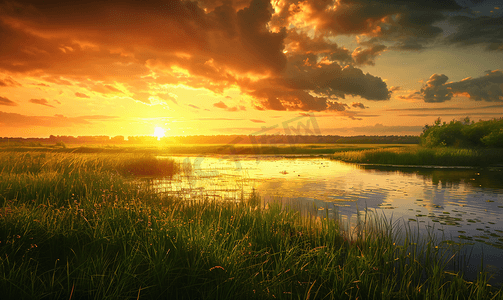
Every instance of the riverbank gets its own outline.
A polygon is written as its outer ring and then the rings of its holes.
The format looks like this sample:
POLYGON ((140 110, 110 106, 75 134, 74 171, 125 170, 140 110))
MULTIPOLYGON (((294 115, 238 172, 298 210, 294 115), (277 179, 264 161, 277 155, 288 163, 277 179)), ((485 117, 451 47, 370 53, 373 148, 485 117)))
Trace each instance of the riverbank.
MULTIPOLYGON (((264 207, 256 195, 240 203, 209 201, 182 201, 153 192, 148 186, 117 170, 117 164, 112 162, 113 157, 105 154, 73 154, 72 158, 61 155, 31 156, 12 154, 12 159, 4 159, 0 165, 0 290, 4 298, 29 299, 130 298, 221 299, 427 299, 503 299, 503 291, 488 285, 489 274, 481 272, 475 282, 466 282, 454 263, 461 258, 449 256, 454 247, 440 241, 421 239, 408 231, 407 226, 390 222, 378 216, 362 217, 352 231, 345 230, 336 219, 301 217, 299 213, 276 206, 264 207)), ((134 163, 135 157, 127 157, 129 162, 134 163)))
POLYGON ((458 166, 481 167, 503 165, 503 149, 464 149, 441 147, 443 148, 427 148, 417 146, 411 147, 368 149, 359 151, 347 151, 334 153, 330 158, 346 162, 367 164, 388 165, 431 166, 458 166))

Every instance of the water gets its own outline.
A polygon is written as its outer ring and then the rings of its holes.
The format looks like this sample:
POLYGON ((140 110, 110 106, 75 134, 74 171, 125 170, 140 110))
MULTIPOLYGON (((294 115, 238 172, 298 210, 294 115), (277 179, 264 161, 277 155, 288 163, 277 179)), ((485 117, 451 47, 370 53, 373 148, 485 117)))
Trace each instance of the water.
POLYGON ((247 198, 254 192, 259 193, 265 203, 279 201, 312 216, 329 217, 339 216, 349 224, 356 223, 357 211, 371 210, 384 215, 388 220, 401 222, 422 233, 432 233, 444 240, 469 245, 465 248, 472 256, 465 262, 467 271, 477 273, 483 251, 485 268, 494 272, 497 278, 503 278, 503 201, 503 169, 467 169, 410 168, 363 166, 339 162, 320 157, 235 156, 217 157, 169 157, 191 166, 192 172, 178 175, 171 179, 154 180, 155 188, 164 193, 176 194, 187 199, 199 199, 203 197, 233 201, 247 198))

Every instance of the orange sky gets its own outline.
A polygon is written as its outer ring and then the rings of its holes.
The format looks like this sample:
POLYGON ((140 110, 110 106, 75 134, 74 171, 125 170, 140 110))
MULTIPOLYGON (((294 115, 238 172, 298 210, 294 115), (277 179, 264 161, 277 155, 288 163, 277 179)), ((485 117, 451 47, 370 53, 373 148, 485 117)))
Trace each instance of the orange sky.
POLYGON ((503 117, 503 9, 496 0, 396 0, 382 1, 348 0, 331 1, 313 0, 269 0, 133 1, 112 1, 103 2, 35 1, 0 1, 0 137, 47 137, 51 135, 153 135, 156 127, 164 128, 166 135, 285 133, 285 125, 293 119, 298 130, 300 123, 318 127, 314 131, 322 134, 359 135, 419 134, 424 124, 431 124, 438 116, 447 121, 468 116, 475 120, 503 117))

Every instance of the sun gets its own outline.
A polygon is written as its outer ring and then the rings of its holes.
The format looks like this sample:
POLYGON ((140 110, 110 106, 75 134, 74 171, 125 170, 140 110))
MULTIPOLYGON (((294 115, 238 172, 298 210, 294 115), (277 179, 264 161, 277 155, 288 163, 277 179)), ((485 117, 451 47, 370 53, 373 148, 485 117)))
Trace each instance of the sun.
POLYGON ((159 140, 163 137, 165 136, 165 130, 163 128, 159 127, 155 127, 154 132, 154 136, 159 140))

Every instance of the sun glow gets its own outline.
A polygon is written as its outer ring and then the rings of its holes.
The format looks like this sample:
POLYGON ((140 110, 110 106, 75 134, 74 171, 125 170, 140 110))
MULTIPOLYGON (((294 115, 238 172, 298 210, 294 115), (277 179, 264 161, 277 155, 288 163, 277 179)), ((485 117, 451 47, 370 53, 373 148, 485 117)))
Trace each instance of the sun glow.
POLYGON ((165 130, 163 128, 159 127, 155 127, 154 132, 154 136, 159 140, 165 136, 165 130))

